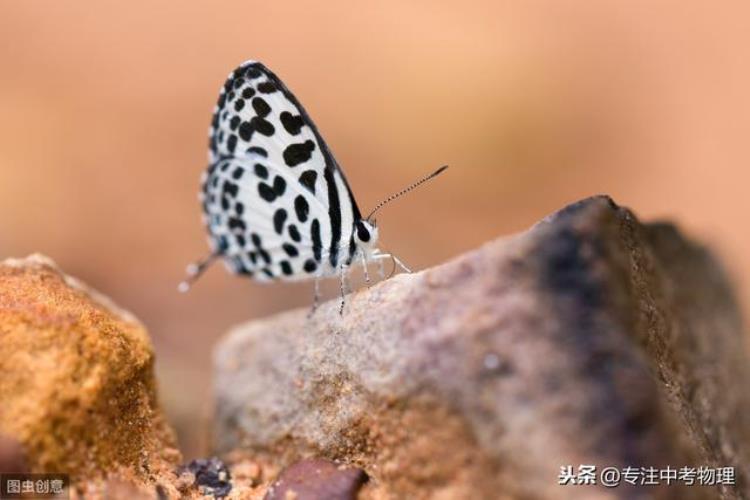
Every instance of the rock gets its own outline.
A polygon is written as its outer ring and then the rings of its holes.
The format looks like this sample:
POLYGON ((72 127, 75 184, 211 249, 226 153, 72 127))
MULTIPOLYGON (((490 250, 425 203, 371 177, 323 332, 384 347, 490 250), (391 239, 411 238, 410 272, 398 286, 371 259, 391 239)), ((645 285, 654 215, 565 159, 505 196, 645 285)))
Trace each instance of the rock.
POLYGON ((23 473, 28 472, 25 456, 22 445, 18 441, 7 436, 0 435, 0 473, 23 473))
POLYGON ((231 475, 226 465, 219 459, 215 457, 207 459, 197 459, 190 462, 181 468, 181 472, 188 472, 194 476, 193 485, 197 487, 202 494, 221 498, 227 496, 232 489, 231 475))
POLYGON ((367 475, 360 469, 354 467, 342 466, 327 460, 319 459, 305 459, 294 464, 283 470, 277 481, 269 489, 263 500, 356 500, 358 491, 367 480, 367 475))
POLYGON ((37 255, 22 259, 8 259, 0 264, 0 431, 21 443, 31 471, 69 473, 74 481, 90 481, 81 489, 89 492, 98 489, 96 479, 111 475, 145 488, 163 479, 170 481, 180 456, 174 446, 175 441, 158 405, 153 371, 154 353, 146 330, 131 314, 119 308, 102 295, 63 273, 47 258, 37 255))
POLYGON ((214 444, 220 453, 242 450, 285 466, 312 455, 362 467, 371 478, 366 498, 673 498, 739 498, 750 494, 750 403, 747 390, 748 360, 739 313, 725 275, 711 255, 667 224, 644 224, 606 197, 594 197, 569 206, 520 234, 497 240, 440 266, 410 275, 400 275, 348 297, 345 315, 339 316, 337 300, 323 305, 309 320, 306 308, 238 326, 216 347, 214 444), (610 489, 600 486, 558 485, 562 467, 587 464, 619 467, 736 467, 737 485, 701 487, 623 485, 610 489))
POLYGON ((276 477, 278 470, 271 464, 265 465, 243 454, 237 454, 224 461, 216 457, 195 459, 178 467, 172 480, 158 485, 163 491, 157 491, 158 498, 225 498, 229 500, 252 499, 261 500, 268 491, 271 484, 270 476, 276 477), (264 474, 267 470, 271 474, 264 474))
POLYGON ((233 483, 240 481, 244 482, 249 486, 253 486, 258 484, 261 478, 261 467, 256 462, 241 462, 239 463, 232 464, 231 474, 233 479, 233 483))

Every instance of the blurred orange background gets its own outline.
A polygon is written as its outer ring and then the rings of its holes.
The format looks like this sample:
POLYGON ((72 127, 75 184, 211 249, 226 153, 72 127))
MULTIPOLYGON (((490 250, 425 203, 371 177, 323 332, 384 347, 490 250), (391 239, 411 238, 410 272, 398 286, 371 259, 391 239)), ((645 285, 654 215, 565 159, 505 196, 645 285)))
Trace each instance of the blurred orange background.
POLYGON ((521 230, 569 202, 597 193, 607 193, 645 219, 671 218, 692 236, 709 243, 722 256, 739 290, 745 312, 750 306, 750 233, 748 229, 750 162, 750 5, 746 2, 604 2, 543 0, 495 2, 333 2, 3 2, 0 7, 0 245, 1 256, 20 256, 39 251, 52 257, 65 270, 113 297, 145 322, 155 341, 162 398, 189 457, 201 452, 202 430, 210 411, 210 349, 232 324, 311 303, 310 284, 264 286, 228 275, 217 265, 187 296, 175 292, 187 264, 208 251, 197 198, 199 176, 206 165, 207 130, 217 93, 229 71, 247 58, 261 60, 280 76, 308 109, 345 170, 363 210, 437 165, 451 164, 447 174, 379 214, 382 243, 416 269, 431 266, 493 238, 521 230))

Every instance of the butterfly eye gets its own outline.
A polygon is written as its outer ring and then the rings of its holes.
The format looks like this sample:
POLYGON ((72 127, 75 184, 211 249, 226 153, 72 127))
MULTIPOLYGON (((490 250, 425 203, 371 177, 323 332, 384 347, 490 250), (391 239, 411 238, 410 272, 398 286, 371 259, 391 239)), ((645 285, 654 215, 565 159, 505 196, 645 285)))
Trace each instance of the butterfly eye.
POLYGON ((357 225, 357 236, 360 241, 365 242, 370 241, 371 236, 369 231, 364 223, 360 221, 357 225))

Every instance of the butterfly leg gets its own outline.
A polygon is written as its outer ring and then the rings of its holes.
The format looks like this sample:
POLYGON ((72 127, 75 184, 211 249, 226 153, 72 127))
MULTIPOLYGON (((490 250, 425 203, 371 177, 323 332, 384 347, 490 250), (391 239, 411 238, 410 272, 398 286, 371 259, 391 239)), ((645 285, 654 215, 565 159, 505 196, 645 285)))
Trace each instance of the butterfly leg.
MULTIPOLYGON (((379 260, 381 267, 381 273, 383 268, 383 260, 390 258, 394 263, 397 266, 407 273, 412 273, 411 269, 410 269, 399 259, 394 255, 390 253, 378 253, 374 256, 373 260, 379 260)), ((392 273, 395 273, 395 266, 392 273)))
POLYGON ((381 259, 378 259, 378 270, 381 281, 385 279, 385 266, 384 261, 381 257, 381 259))
POLYGON ((346 275, 348 268, 343 261, 340 265, 340 286, 341 296, 340 315, 344 316, 343 315, 345 303, 345 297, 347 290, 346 275))
POLYGON ((313 302, 312 306, 308 314, 308 318, 312 317, 316 311, 319 305, 320 301, 320 282, 321 278, 318 274, 314 278, 314 283, 313 302))
POLYGON ((319 267, 314 277, 314 282, 313 303, 311 309, 308 314, 308 318, 312 316, 316 311, 320 303, 321 296, 320 289, 320 282, 323 278, 322 273, 322 267, 319 267))
POLYGON ((399 259, 394 255, 391 254, 390 256, 398 266, 402 268, 406 273, 412 273, 412 271, 399 259))
POLYGON ((211 254, 197 262, 187 266, 187 278, 178 285, 178 291, 183 292, 187 292, 191 286, 215 260, 221 254, 217 251, 211 252, 211 254))
POLYGON ((363 269, 365 280, 365 281, 369 287, 371 282, 369 275, 368 268, 368 263, 367 256, 365 252, 361 252, 361 258, 363 269))
MULTIPOLYGON (((385 265, 384 261, 389 258, 393 261, 393 256, 390 254, 381 252, 378 250, 376 250, 371 259, 378 262, 378 268, 379 276, 381 281, 386 279, 385 270, 385 265)), ((395 266, 394 269, 395 272, 395 266)))

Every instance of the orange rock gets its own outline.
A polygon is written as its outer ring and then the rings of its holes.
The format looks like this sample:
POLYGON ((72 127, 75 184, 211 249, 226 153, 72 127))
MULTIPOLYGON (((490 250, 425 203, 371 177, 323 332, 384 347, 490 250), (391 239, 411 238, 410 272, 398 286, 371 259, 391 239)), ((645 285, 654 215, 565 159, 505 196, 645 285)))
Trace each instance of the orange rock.
POLYGON ((157 402, 154 374, 154 352, 146 330, 133 315, 117 307, 107 298, 63 273, 46 257, 34 255, 24 259, 10 259, 0 263, 0 374, 0 432, 18 440, 25 450, 29 467, 35 472, 62 472, 71 474, 73 482, 99 478, 115 471, 122 476, 144 484, 158 482, 160 477, 169 477, 180 458, 172 431, 167 425, 157 402))

